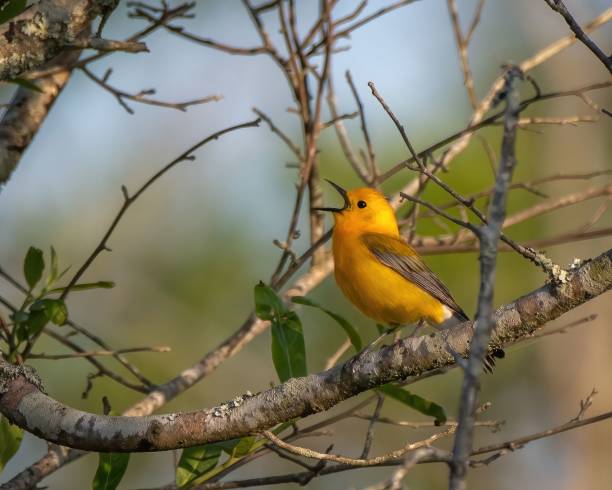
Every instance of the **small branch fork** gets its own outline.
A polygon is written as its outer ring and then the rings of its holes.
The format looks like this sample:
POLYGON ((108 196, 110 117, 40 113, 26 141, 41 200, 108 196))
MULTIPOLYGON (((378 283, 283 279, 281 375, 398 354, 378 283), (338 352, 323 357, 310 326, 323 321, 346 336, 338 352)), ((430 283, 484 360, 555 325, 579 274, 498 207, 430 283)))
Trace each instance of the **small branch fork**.
POLYGON ((145 89, 135 94, 131 94, 110 85, 108 80, 112 72, 110 68, 102 78, 96 76, 90 69, 83 65, 80 69, 88 78, 115 97, 120 105, 130 114, 134 114, 134 110, 127 104, 126 100, 149 105, 175 109, 181 111, 186 111, 188 107, 221 100, 222 96, 214 95, 182 102, 168 102, 147 97, 156 93, 155 89, 145 89))
POLYGON ((447 4, 452 24, 462 69, 464 82, 470 103, 474 110, 478 105, 478 99, 475 92, 473 78, 468 59, 468 50, 469 44, 478 25, 485 2, 485 0, 480 0, 476 7, 471 24, 466 34, 463 34, 458 13, 456 0, 447 0, 447 4))

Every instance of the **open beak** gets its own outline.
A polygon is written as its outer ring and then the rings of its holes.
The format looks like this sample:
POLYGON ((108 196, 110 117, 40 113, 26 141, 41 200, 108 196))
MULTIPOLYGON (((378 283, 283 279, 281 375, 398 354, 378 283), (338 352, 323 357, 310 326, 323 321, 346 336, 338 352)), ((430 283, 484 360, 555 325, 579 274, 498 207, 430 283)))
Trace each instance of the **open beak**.
POLYGON ((344 199, 344 206, 341 208, 322 207, 320 208, 312 208, 313 210, 322 211, 328 211, 332 212, 337 213, 341 212, 345 210, 351 205, 349 200, 347 191, 335 183, 327 179, 324 179, 328 182, 333 186, 344 199))

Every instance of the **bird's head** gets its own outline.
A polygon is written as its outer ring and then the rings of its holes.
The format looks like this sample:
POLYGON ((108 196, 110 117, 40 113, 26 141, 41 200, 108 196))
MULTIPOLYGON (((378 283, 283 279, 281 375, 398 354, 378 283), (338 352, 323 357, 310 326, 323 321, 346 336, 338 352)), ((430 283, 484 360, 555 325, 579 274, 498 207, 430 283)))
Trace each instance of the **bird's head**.
POLYGON ((343 198, 344 202, 343 206, 339 208, 314 208, 321 211, 328 211, 333 213, 335 224, 335 228, 337 232, 356 234, 369 233, 379 233, 398 236, 399 234, 396 218, 393 210, 385 196, 374 188, 360 188, 349 191, 328 180, 343 198))

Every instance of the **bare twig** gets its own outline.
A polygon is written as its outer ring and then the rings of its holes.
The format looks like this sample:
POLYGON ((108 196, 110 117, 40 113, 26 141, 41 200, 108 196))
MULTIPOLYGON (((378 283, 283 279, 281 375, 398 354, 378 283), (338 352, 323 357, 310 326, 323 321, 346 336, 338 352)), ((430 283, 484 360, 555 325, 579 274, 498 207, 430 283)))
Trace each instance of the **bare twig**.
POLYGON ((575 417, 570 420, 570 422, 574 422, 579 421, 583 419, 586 413, 592 405, 593 398, 598 394, 597 388, 593 388, 589 395, 583 400, 580 400, 580 409, 578 413, 575 417))
POLYGON ((105 90, 112 94, 116 98, 118 102, 128 113, 133 114, 133 110, 126 102, 126 100, 156 106, 175 109, 181 111, 186 111, 188 107, 221 100, 222 96, 214 95, 192 100, 181 102, 168 102, 150 98, 147 96, 155 94, 155 89, 149 89, 143 90, 135 94, 131 94, 114 87, 107 83, 108 76, 110 71, 102 78, 97 77, 91 70, 84 66, 80 68, 85 75, 105 90))
MULTIPOLYGON (((92 356, 85 356, 86 360, 95 367, 100 374, 108 377, 132 390, 146 394, 150 392, 150 385, 139 385, 127 380, 122 376, 106 367, 92 356)), ((85 350, 75 343, 63 336, 58 334, 49 328, 44 328, 43 332, 50 337, 69 348, 78 354, 85 353, 85 350)))
POLYGON ((114 356, 118 354, 134 353, 139 352, 163 353, 172 351, 170 347, 164 346, 157 347, 136 347, 120 349, 114 351, 102 350, 86 351, 67 354, 57 354, 35 353, 30 353, 29 358, 34 359, 54 360, 69 359, 76 359, 86 357, 105 357, 114 356))
POLYGON ((568 330, 577 326, 581 326, 587 323, 594 321, 598 316, 597 314, 592 314, 588 316, 581 318, 577 320, 553 329, 546 329, 536 333, 531 338, 538 338, 558 334, 565 334, 568 330))
MULTIPOLYGON (((395 10, 413 3, 418 0, 402 0, 393 3, 355 22, 349 26, 341 30, 336 33, 336 38, 344 38, 349 37, 352 32, 356 30, 379 17, 395 10)), ((312 45, 305 53, 305 56, 309 57, 312 55, 317 53, 319 49, 325 45, 325 40, 323 39, 312 45)))
POLYGON ((374 427, 380 416, 383 404, 385 399, 384 395, 377 393, 377 403, 374 412, 369 421, 369 422, 363 449, 361 455, 361 459, 365 459, 368 458, 371 448, 373 440, 374 427))
POLYGON ((592 199, 604 196, 612 196, 612 183, 602 187, 592 188, 563 196, 543 202, 507 217, 503 225, 504 228, 510 227, 537 216, 559 209, 592 199))
POLYGON ((335 365, 339 360, 350 348, 352 344, 349 338, 347 338, 330 357, 326 361, 324 369, 329 369, 335 365))
MULTIPOLYGON (((612 236, 612 228, 604 228, 599 230, 587 231, 580 230, 573 232, 563 233, 546 238, 527 241, 523 245, 524 247, 538 249, 580 241, 595 239, 603 237, 612 236)), ((469 243, 463 243, 458 239, 456 244, 451 240, 448 241, 442 240, 439 244, 437 238, 425 237, 428 240, 417 240, 415 247, 420 254, 431 255, 446 253, 459 253, 474 252, 479 250, 478 246, 475 242, 469 243)), ((515 250, 505 244, 499 244, 498 251, 505 252, 515 250)))
POLYGON ((462 68, 464 83, 472 108, 476 108, 478 104, 478 100, 475 93, 473 78, 469 64, 468 57, 468 48, 472 37, 479 22, 482 10, 484 6, 484 0, 480 0, 476 8, 468 33, 464 36, 462 31, 457 8, 456 0, 447 0, 447 4, 450 15, 460 60, 462 68))
POLYGON ((358 92, 354 84, 350 71, 346 70, 345 76, 357 105, 361 123, 361 127, 367 150, 367 160, 371 181, 372 183, 376 184, 378 179, 379 170, 366 122, 364 109, 358 92))
MULTIPOLYGON (((411 421, 397 420, 387 417, 379 416, 376 421, 383 424, 393 425, 413 429, 417 429, 441 427, 457 427, 457 421, 448 420, 442 424, 434 421, 430 422, 415 422, 411 421)), ((498 431, 505 421, 490 420, 492 421, 476 421, 475 427, 480 427, 489 428, 494 432, 498 431)), ((355 413, 351 417, 367 420, 372 420, 374 416, 361 413, 355 413)))
POLYGON ((300 161, 303 160, 301 149, 294 143, 288 135, 281 130, 278 126, 274 124, 270 117, 258 109, 253 107, 253 112, 265 122, 269 126, 271 131, 279 137, 289 148, 300 161))
POLYGON ((586 34, 570 13, 562 0, 545 0, 548 5, 555 11, 559 13, 563 17, 570 28, 582 43, 595 54, 608 70, 612 74, 612 59, 603 52, 586 34))
POLYGON ((368 85, 372 91, 372 95, 376 98, 392 120, 396 126, 402 137, 402 138, 414 160, 422 169, 424 165, 416 152, 413 147, 407 135, 403 126, 393 112, 386 103, 382 96, 378 92, 373 82, 368 82, 368 85))
POLYGON ((356 459, 334 454, 322 453, 310 449, 292 445, 281 439, 269 431, 263 431, 261 434, 278 447, 291 453, 307 458, 333 462, 353 466, 373 466, 382 464, 390 461, 399 459, 406 454, 419 448, 429 446, 438 439, 445 437, 454 433, 455 428, 451 428, 435 434, 423 440, 407 444, 401 448, 380 456, 366 459, 362 458, 356 459))
POLYGON ((339 113, 338 112, 336 104, 336 99, 333 82, 333 76, 330 75, 328 82, 327 102, 332 116, 336 121, 334 125, 337 137, 344 154, 354 171, 364 183, 370 183, 370 178, 367 167, 364 168, 357 158, 350 142, 346 129, 340 120, 337 119, 339 113))
POLYGON ((571 125, 575 126, 579 123, 591 123, 599 121, 599 116, 592 116, 584 115, 586 116, 576 115, 577 116, 557 117, 523 117, 519 119, 518 124, 520 128, 536 125, 571 125))
MULTIPOLYGON (((522 448, 527 443, 578 428, 612 418, 612 410, 586 419, 578 420, 573 419, 567 423, 539 432, 505 442, 483 446, 472 451, 472 456, 489 453, 495 451, 501 451, 502 454, 522 448)), ((470 463, 474 465, 474 460, 470 463)))

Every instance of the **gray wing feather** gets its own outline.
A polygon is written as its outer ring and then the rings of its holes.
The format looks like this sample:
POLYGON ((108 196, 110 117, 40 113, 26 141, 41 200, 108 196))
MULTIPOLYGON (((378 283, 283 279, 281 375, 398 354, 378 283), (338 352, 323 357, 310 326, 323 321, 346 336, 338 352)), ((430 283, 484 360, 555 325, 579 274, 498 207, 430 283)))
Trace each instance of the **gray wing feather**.
POLYGON ((400 255, 389 250, 385 250, 374 243, 369 243, 366 240, 366 244, 374 256, 383 264, 397 272, 411 282, 414 283, 455 312, 459 319, 468 320, 467 316, 460 306, 456 303, 447 287, 439 279, 416 255, 412 256, 408 255, 400 255))

